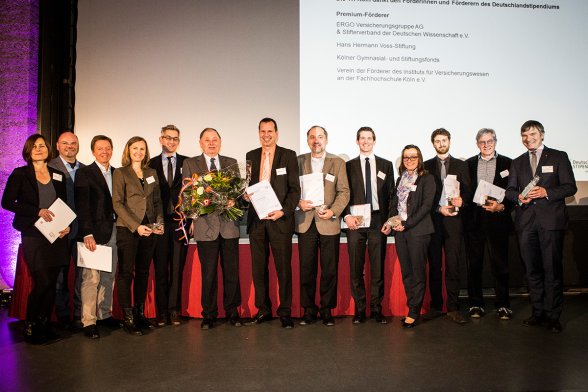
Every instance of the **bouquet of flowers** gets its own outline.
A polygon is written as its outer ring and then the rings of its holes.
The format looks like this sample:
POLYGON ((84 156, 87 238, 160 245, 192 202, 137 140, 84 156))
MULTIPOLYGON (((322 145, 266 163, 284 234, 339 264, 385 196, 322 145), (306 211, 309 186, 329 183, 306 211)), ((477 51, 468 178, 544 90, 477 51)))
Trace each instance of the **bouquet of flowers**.
POLYGON ((244 193, 250 181, 251 173, 251 165, 249 161, 243 164, 239 163, 200 175, 194 173, 191 178, 184 179, 177 206, 175 208, 180 217, 180 228, 184 230, 186 219, 196 219, 203 215, 218 213, 225 219, 234 221, 240 219, 243 215, 243 210, 238 206, 237 201, 244 193))

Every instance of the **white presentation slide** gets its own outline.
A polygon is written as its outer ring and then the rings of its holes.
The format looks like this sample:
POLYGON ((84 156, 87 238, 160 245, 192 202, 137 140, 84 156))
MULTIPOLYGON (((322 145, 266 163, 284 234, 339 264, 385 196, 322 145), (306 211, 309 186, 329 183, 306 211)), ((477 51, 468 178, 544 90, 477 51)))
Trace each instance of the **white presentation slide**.
POLYGON ((475 134, 481 128, 494 128, 498 137, 497 152, 514 158, 525 152, 520 136, 520 127, 527 119, 539 120, 546 128, 544 145, 566 151, 573 164, 577 181, 588 181, 588 153, 584 116, 588 108, 588 79, 586 75, 588 55, 588 32, 585 21, 588 16, 588 0, 515 1, 343 0, 300 0, 300 75, 301 147, 306 145, 306 131, 312 124, 323 125, 329 133, 329 151, 356 157, 355 132, 362 126, 371 126, 376 133, 376 154, 386 157, 397 165, 401 150, 407 144, 418 144, 426 160, 435 154, 430 139, 431 132, 441 126, 452 133, 451 155, 463 158, 476 154, 475 134))

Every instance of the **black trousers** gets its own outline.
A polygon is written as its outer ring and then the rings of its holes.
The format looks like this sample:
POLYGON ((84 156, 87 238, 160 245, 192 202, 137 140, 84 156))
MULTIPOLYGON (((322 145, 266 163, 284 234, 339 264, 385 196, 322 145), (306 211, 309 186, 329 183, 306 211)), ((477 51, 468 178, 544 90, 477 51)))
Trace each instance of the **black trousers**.
POLYGON ((291 265, 292 243, 292 237, 293 233, 283 233, 275 228, 270 222, 263 220, 253 224, 249 231, 250 248, 252 260, 252 274, 255 291, 255 305, 261 314, 271 314, 272 310, 272 306, 269 294, 269 266, 270 246, 278 279, 279 293, 279 299, 280 303, 277 312, 278 316, 290 316, 291 312, 292 294, 292 272, 291 265))
POLYGON ((135 304, 144 303, 146 299, 149 271, 150 264, 153 256, 156 239, 156 235, 152 233, 149 237, 141 236, 136 232, 132 232, 125 227, 117 226, 117 235, 118 263, 119 269, 117 279, 117 291, 119 303, 122 309, 132 307, 133 299, 135 304), (131 296, 131 286, 133 286, 133 296, 131 296))
POLYGON ((426 290, 426 268, 428 249, 430 242, 430 235, 413 235, 409 230, 405 232, 396 232, 395 237, 395 243, 400 265, 404 287, 407 298, 407 305, 409 309, 408 316, 414 319, 418 318, 420 314, 426 290))
POLYGON ((509 277, 508 256, 509 234, 508 230, 503 230, 491 229, 481 224, 478 229, 468 230, 465 234, 465 241, 467 253, 468 273, 468 294, 470 306, 484 307, 482 280, 484 255, 486 246, 489 252, 489 259, 494 280, 495 298, 495 306, 497 309, 501 307, 510 307, 509 294, 509 277))
POLYGON ((298 240, 299 257, 300 269, 300 296, 301 306, 309 313, 315 315, 318 309, 315 302, 319 256, 320 249, 320 264, 321 268, 320 287, 320 308, 321 314, 324 310, 336 308, 337 302, 337 287, 340 235, 323 235, 319 233, 313 220, 308 230, 304 233, 298 233, 298 240))
POLYGON ((27 308, 27 321, 33 321, 45 319, 49 320, 51 318, 55 301, 55 287, 60 269, 60 267, 50 266, 51 267, 41 268, 30 272, 32 281, 32 289, 28 297, 27 308))
POLYGON ((550 319, 557 320, 561 315, 563 304, 563 263, 562 265, 564 230, 546 230, 534 223, 532 226, 518 232, 521 254, 526 270, 531 305, 535 316, 545 316, 550 319))
POLYGON ((364 273, 366 246, 368 251, 370 264, 370 308, 372 312, 376 311, 381 312, 381 304, 384 294, 384 272, 387 237, 379 231, 382 225, 382 220, 379 214, 373 214, 371 218, 371 224, 369 229, 347 230, 347 236, 348 250, 350 266, 351 293, 355 303, 355 314, 366 311, 366 293, 364 279, 364 273))
POLYGON ((463 257, 463 234, 461 216, 446 217, 436 213, 432 215, 435 228, 435 232, 432 236, 429 248, 429 285, 431 297, 431 308, 441 310, 443 305, 442 288, 442 263, 443 249, 445 254, 445 283, 447 295, 446 305, 448 311, 454 311, 458 310, 458 299, 460 286, 459 277, 459 270, 463 257))
POLYGON ((164 231, 163 235, 155 237, 156 241, 153 259, 155 270, 155 294, 158 312, 158 315, 162 317, 173 311, 181 311, 182 282, 183 274, 187 253, 187 246, 184 240, 180 241, 174 238, 175 231, 177 225, 172 216, 166 216, 164 223, 164 231))
MULTIPOLYGON (((70 265, 69 264, 61 267, 58 276, 56 287, 55 311, 58 318, 71 318, 70 305, 70 293, 69 280, 68 282, 70 265)), ((77 267, 77 239, 68 239, 68 241, 71 257, 71 261, 74 265, 75 270, 73 304, 73 320, 81 320, 81 295, 82 269, 83 268, 77 267)))
POLYGON ((218 238, 213 241, 197 241, 197 247, 198 255, 200 260, 202 281, 202 295, 201 299, 202 307, 202 316, 205 318, 216 318, 218 314, 217 295, 218 297, 218 265, 220 256, 220 265, 222 269, 224 293, 223 298, 223 305, 227 318, 233 316, 238 316, 238 307, 241 303, 241 299, 239 275, 239 250, 238 246, 239 242, 238 238, 225 239, 219 234, 218 238))

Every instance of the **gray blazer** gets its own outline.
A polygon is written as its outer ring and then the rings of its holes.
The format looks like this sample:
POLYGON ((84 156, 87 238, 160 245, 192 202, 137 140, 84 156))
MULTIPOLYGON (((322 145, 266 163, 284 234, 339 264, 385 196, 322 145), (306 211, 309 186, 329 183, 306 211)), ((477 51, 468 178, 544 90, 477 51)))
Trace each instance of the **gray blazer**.
POLYGON ((118 217, 115 225, 128 228, 131 232, 135 232, 146 216, 150 223, 163 222, 163 211, 160 193, 158 177, 155 170, 150 168, 144 168, 143 173, 145 180, 144 188, 131 165, 115 169, 113 176, 113 190, 112 195, 113 207, 118 217))
MULTIPOLYGON (((67 198, 66 202, 71 209, 76 213, 75 200, 75 194, 74 181, 70 175, 68 170, 65 166, 61 158, 59 156, 49 161, 48 166, 60 171, 64 174, 65 178, 65 182, 67 194, 67 198)), ((70 232, 68 236, 71 239, 76 238, 78 230, 78 220, 76 217, 70 226, 70 232)), ((86 165, 78 161, 80 169, 86 165)))
MULTIPOLYGON (((239 238, 239 229, 238 222, 225 219, 221 217, 219 213, 214 213, 202 216, 194 220, 194 229, 193 236, 196 241, 212 241, 217 239, 219 235, 226 239, 239 238)), ((204 156, 202 154, 195 157, 189 158, 184 160, 182 168, 182 174, 183 178, 190 178, 194 172, 200 175, 209 172, 204 156)), ((219 155, 220 165, 220 169, 226 168, 231 165, 237 163, 236 159, 219 155)))

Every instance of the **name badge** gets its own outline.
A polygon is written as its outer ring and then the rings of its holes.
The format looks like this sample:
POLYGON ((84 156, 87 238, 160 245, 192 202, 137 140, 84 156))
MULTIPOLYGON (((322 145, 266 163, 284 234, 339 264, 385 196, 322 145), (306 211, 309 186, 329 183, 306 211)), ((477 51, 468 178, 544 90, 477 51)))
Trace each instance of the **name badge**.
POLYGON ((505 177, 509 176, 509 171, 507 170, 505 170, 501 172, 500 173, 501 178, 505 178, 505 177))
POLYGON ((284 168, 277 168, 276 171, 276 175, 286 175, 287 173, 285 166, 284 168))
POLYGON ((335 180, 335 176, 329 173, 328 175, 327 173, 325 178, 327 181, 334 182, 335 180))
POLYGON ((386 174, 381 171, 378 171, 377 176, 378 177, 383 180, 385 180, 386 176, 386 174))
POLYGON ((180 167, 180 174, 182 174, 182 171, 183 167, 180 167))
POLYGON ((153 176, 150 176, 146 178, 146 182, 149 184, 151 184, 155 182, 155 180, 153 176))
POLYGON ((542 166, 541 171, 542 169, 542 173, 553 173, 553 166, 542 166))
POLYGON ((410 191, 415 192, 417 189, 417 185, 414 184, 410 186, 410 191))
POLYGON ((52 175, 53 180, 59 181, 62 182, 62 175, 57 173, 53 173, 53 177, 52 175))

